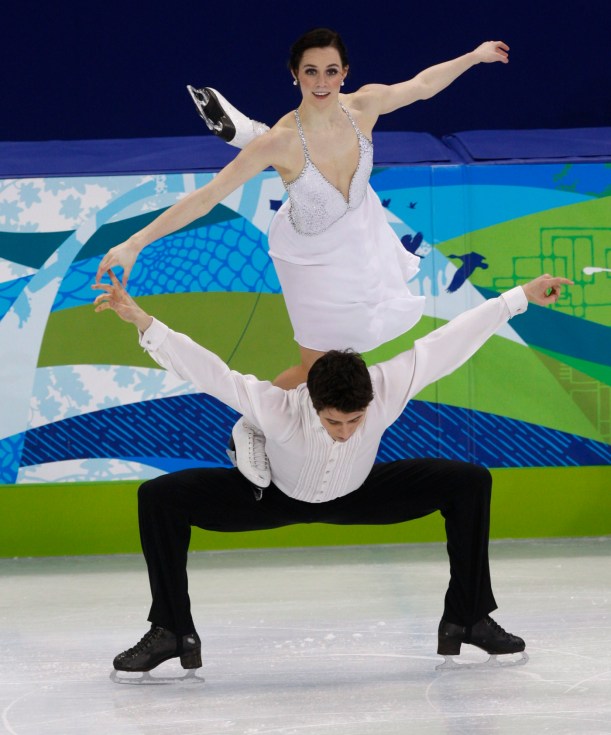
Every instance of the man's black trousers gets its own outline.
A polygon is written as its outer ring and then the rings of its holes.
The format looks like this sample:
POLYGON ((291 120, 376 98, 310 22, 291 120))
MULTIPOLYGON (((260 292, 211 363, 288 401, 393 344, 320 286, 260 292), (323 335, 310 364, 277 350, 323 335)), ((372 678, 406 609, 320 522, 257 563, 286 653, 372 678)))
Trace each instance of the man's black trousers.
POLYGON ((470 626, 496 608, 491 586, 488 556, 491 478, 487 469, 467 463, 437 459, 418 459, 376 464, 362 487, 345 496, 325 503, 308 503, 292 499, 273 485, 265 489, 260 500, 256 499, 255 488, 235 469, 192 469, 168 474, 146 482, 139 489, 139 522, 142 546, 148 569, 153 601, 148 620, 182 635, 195 630, 190 608, 187 578, 187 556, 192 526, 223 532, 262 530, 302 523, 324 523, 344 525, 370 525, 399 523, 440 511, 445 520, 451 580, 445 597, 443 617, 450 622, 470 626))

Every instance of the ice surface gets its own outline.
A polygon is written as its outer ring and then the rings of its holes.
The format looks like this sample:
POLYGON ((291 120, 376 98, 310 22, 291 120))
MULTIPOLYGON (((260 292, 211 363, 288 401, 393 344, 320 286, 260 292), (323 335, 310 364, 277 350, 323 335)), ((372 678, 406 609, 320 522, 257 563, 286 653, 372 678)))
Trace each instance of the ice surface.
MULTIPOLYGON (((444 546, 436 544, 419 545, 193 553, 189 558, 192 607, 203 645, 205 683, 118 685, 109 679, 114 655, 135 643, 146 630, 149 594, 144 562, 139 556, 123 556, 0 560, 0 732, 12 735, 306 735, 495 735, 552 733, 562 735, 611 733, 611 538, 596 539, 496 542, 491 547, 493 582, 499 609, 493 616, 504 628, 525 638, 530 661, 522 667, 437 672, 436 635, 448 573, 444 546)), ((177 661, 169 661, 152 673, 167 678, 184 674, 177 661)), ((485 653, 466 646, 468 660, 485 660, 485 653)))

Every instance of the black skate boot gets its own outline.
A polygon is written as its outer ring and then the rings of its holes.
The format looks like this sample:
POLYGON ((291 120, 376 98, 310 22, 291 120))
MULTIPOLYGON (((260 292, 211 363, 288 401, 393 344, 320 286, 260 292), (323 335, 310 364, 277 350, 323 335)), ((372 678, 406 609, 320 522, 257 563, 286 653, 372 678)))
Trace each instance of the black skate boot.
POLYGON ((153 624, 150 629, 136 645, 116 656, 113 662, 114 669, 118 671, 133 672, 147 672, 153 669, 163 662, 172 658, 180 657, 181 666, 185 669, 195 669, 202 666, 201 655, 201 642, 199 636, 194 632, 183 636, 178 640, 174 633, 162 627, 153 624))
POLYGON ((524 652, 525 644, 523 639, 507 632, 490 617, 487 616, 472 626, 462 626, 441 620, 438 631, 438 648, 437 653, 445 657, 445 662, 435 668, 452 668, 472 665, 468 664, 457 664, 452 657, 460 655, 462 643, 468 643, 480 648, 491 656, 484 664, 495 666, 525 664, 528 660, 528 655, 524 652), (521 658, 505 661, 499 661, 496 657, 500 655, 522 653, 521 658))

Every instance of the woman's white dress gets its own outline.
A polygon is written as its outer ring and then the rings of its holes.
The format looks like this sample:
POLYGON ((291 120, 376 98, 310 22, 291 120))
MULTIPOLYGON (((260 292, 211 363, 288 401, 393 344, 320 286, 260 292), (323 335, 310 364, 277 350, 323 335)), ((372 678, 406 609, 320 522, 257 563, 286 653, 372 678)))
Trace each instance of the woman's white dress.
POLYGON ((354 127, 359 143, 359 162, 350 185, 348 202, 338 189, 329 182, 311 161, 298 112, 295 116, 304 151, 305 165, 300 175, 291 182, 284 182, 289 196, 272 221, 269 233, 269 252, 275 266, 297 342, 300 346, 320 351, 351 348, 359 352, 365 352, 409 330, 421 318, 425 299, 410 292, 407 283, 419 270, 419 258, 406 250, 388 223, 381 202, 368 182, 373 165, 373 144, 361 133, 347 109, 341 106, 354 127))

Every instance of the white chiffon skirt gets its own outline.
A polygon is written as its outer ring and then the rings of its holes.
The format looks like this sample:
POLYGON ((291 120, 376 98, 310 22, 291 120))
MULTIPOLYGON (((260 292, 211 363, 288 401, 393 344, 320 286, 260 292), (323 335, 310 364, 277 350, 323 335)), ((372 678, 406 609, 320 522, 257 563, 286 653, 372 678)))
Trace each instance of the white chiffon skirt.
POLYGON ((411 294, 407 282, 419 271, 419 258, 406 250, 388 223, 381 202, 370 186, 359 208, 349 211, 321 235, 299 235, 289 220, 289 202, 285 202, 272 221, 269 233, 269 252, 276 269, 297 343, 303 347, 321 351, 351 348, 359 352, 368 351, 408 331, 423 315, 425 297, 411 294))

